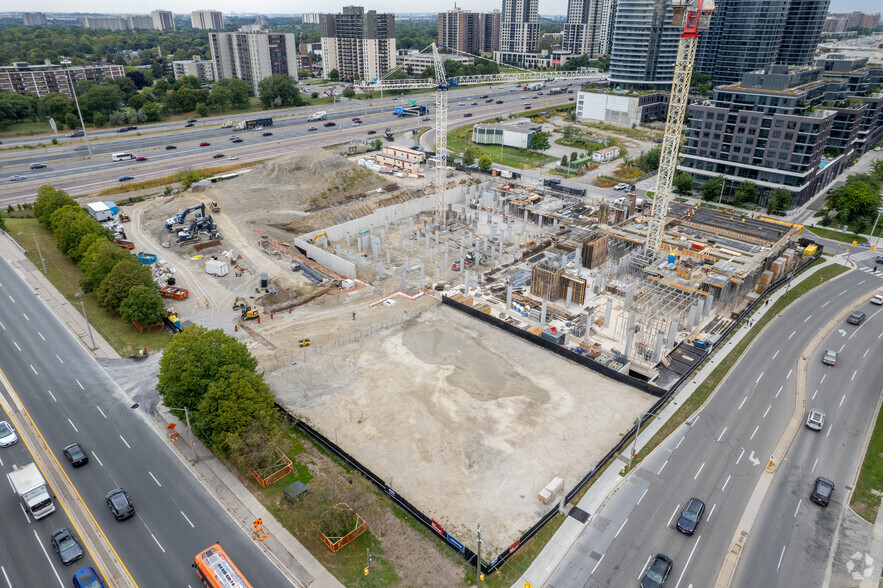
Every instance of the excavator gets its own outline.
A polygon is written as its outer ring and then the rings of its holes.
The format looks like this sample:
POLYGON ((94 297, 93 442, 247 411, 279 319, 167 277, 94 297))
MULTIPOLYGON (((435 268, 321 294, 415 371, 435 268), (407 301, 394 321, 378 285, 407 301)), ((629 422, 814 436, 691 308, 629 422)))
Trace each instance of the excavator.
POLYGON ((242 320, 252 320, 260 318, 260 311, 255 307, 251 307, 245 299, 241 297, 237 297, 234 301, 233 306, 233 310, 240 310, 242 320))
POLYGON ((175 215, 175 216, 165 220, 165 225, 168 230, 172 231, 176 225, 183 224, 188 215, 192 212, 199 212, 200 214, 196 215, 196 218, 200 218, 205 216, 205 203, 201 203, 191 207, 175 215))

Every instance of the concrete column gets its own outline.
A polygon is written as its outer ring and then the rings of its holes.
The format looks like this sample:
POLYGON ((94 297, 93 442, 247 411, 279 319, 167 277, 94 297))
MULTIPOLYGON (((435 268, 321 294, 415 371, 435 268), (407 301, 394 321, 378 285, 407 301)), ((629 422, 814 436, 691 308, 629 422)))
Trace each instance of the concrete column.
POLYGON ((420 274, 421 282, 425 282, 425 265, 421 260, 420 267, 420 274))
POLYGON ((506 307, 507 313, 512 307, 512 285, 508 283, 507 288, 506 307))
POLYGON ((402 275, 402 290, 406 290, 407 288, 407 272, 403 270, 402 275))
POLYGON ((436 282, 441 281, 441 267, 440 269, 437 265, 436 267, 436 282))
POLYGON ((627 323, 627 332, 625 348, 624 347, 623 353, 628 356, 630 353, 632 347, 634 336, 635 314, 630 312, 627 323))
POLYGON ((585 313, 586 317, 586 328, 584 336, 584 341, 589 341, 592 325, 592 321, 594 312, 593 309, 586 309, 585 313))
POLYGON ((499 242, 499 254, 501 259, 504 253, 504 248, 503 239, 501 238, 499 242))
POLYGON ((434 250, 433 248, 429 248, 429 261, 430 263, 434 263, 434 250))
POLYGON ((706 298, 706 308, 705 317, 708 318, 713 314, 713 308, 714 298, 713 294, 709 292, 706 298))
POLYGON ((461 240, 460 248, 460 252, 459 253, 461 261, 464 259, 465 253, 465 246, 461 240))
POLYGON ((528 211, 526 207, 523 211, 523 222, 526 223, 528 219, 528 211))
POLYGON ((439 233, 437 229, 435 230, 434 231, 435 243, 435 247, 438 248, 439 244, 439 233))
POLYGON ((634 298, 634 291, 635 290, 631 289, 626 293, 625 299, 624 306, 625 309, 629 309, 631 306, 633 302, 634 298))
POLYGON ((430 236, 428 232, 426 233, 425 234, 425 246, 428 250, 430 246, 430 236))
POLYGON ((406 256, 405 261, 404 268, 404 272, 407 273, 410 271, 411 264, 410 261, 410 256, 406 256))
POLYGON ((399 250, 402 251, 404 250, 404 245, 403 247, 404 242, 403 237, 403 229, 401 233, 400 231, 399 246, 399 250))
POLYGON ((410 240, 413 237, 414 231, 413 227, 414 221, 413 216, 412 215, 408 220, 409 220, 409 225, 408 234, 410 240))
POLYGON ((582 254, 582 247, 580 246, 575 250, 574 268, 579 276, 582 268, 581 262, 582 254))
POLYGON ((379 261, 377 266, 378 268, 378 277, 382 279, 384 276, 383 268, 383 264, 382 261, 379 261))
POLYGON ((358 252, 360 252, 361 253, 363 249, 362 244, 362 239, 358 238, 357 239, 357 246, 358 252))
POLYGON ((410 248, 410 254, 413 255, 414 255, 414 240, 409 240, 410 248))
POLYGON ((688 315, 688 330, 691 331, 693 330, 695 326, 697 306, 695 304, 690 307, 688 315))
POLYGON ((543 216, 539 214, 538 215, 538 227, 541 228, 543 227, 543 216))
POLYGON ((613 302, 612 298, 608 297, 606 306, 604 319, 603 326, 605 329, 609 328, 610 323, 612 316, 612 310, 613 302))
POLYGON ((381 227, 380 231, 381 235, 380 234, 381 242, 384 246, 386 243, 386 236, 387 230, 381 227))
POLYGON ((386 250, 386 262, 387 264, 391 264, 391 251, 388 247, 386 250))
POLYGON ((670 350, 674 348, 677 335, 677 319, 669 320, 668 334, 667 339, 667 345, 670 350))
POLYGON ((350 237, 352 236, 348 233, 347 232, 346 241, 346 246, 349 247, 351 246, 350 237))
POLYGON ((541 306, 541 312, 540 321, 541 325, 546 323, 547 309, 547 299, 543 298, 541 306))
POLYGON ((447 248, 446 248, 444 252, 444 266, 446 269, 450 267, 449 258, 449 252, 447 248))
POLYGON ((469 269, 464 267, 464 276, 465 292, 468 296, 470 290, 470 286, 469 282, 470 280, 469 269))
POLYGON ((571 304, 573 291, 573 284, 568 284, 567 289, 566 297, 566 301, 565 306, 569 309, 571 304))
POLYGON ((664 338, 662 333, 657 334, 656 342, 653 353, 652 360, 654 364, 659 362, 661 358, 661 354, 663 345, 663 340, 664 338))

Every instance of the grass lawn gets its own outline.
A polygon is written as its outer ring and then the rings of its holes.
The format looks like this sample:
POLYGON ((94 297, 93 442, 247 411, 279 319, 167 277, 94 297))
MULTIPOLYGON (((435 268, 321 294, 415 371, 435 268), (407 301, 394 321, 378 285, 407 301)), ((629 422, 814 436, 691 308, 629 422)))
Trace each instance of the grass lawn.
POLYGON ((455 153, 460 153, 471 147, 479 153, 487 153, 493 162, 518 169, 527 169, 557 161, 557 158, 530 151, 507 147, 500 148, 499 146, 487 145, 477 145, 471 141, 471 125, 467 126, 460 127, 448 132, 448 148, 455 153))
MULTIPOLYGON (((490 588, 507 588, 513 585, 527 569, 566 519, 566 515, 559 514, 553 518, 535 535, 511 557, 495 572, 489 576, 485 576, 485 580, 481 585, 490 588)), ((467 583, 475 583, 475 568, 471 565, 466 575, 467 583)), ((498 553, 482 553, 482 559, 489 562, 498 553)))
POLYGON ((0 131, 0 138, 9 138, 26 136, 30 136, 35 134, 52 133, 51 126, 45 121, 24 121, 26 122, 14 123, 8 128, 0 131))
POLYGON ((880 492, 883 491, 883 453, 883 410, 878 415, 853 494, 852 494, 850 506, 858 515, 870 522, 874 523, 881 500, 880 492))
MULTIPOLYGON (((603 149, 604 145, 600 143, 596 142, 585 141, 580 139, 569 139, 562 137, 554 141, 556 144, 573 148, 576 150, 582 151, 590 154, 597 150, 603 149)), ((616 142, 611 142, 612 146, 616 142)))
MULTIPOLYGON (((64 256, 57 250, 52 233, 32 218, 13 219, 6 218, 7 231, 28 251, 27 257, 38 269, 42 269, 41 261, 34 244, 35 233, 46 267, 46 274, 51 283, 79 310, 81 301, 73 295, 81 291, 79 283, 82 276, 76 264, 64 256)), ((98 307, 94 294, 88 294, 83 297, 89 321, 93 328, 102 335, 115 350, 123 356, 132 355, 140 348, 147 348, 152 351, 163 349, 172 337, 167 331, 145 334, 139 333, 133 325, 125 323, 118 315, 106 311, 98 307)))
MULTIPOLYGON (((838 241, 851 244, 854 240, 860 243, 867 243, 870 238, 866 235, 858 235, 848 232, 846 233, 821 227, 813 227, 804 229, 820 237, 834 241, 838 241)), ((881 237, 881 230, 883 227, 878 227, 876 233, 877 237, 881 237)))
MULTIPOLYGON (((101 196, 127 193, 168 185, 179 183, 187 176, 188 172, 183 170, 171 175, 138 182, 130 182, 102 190, 97 195, 101 196)), ((258 166, 267 160, 258 160, 256 161, 244 162, 221 166, 193 170, 200 180, 214 175, 248 167, 258 166)))

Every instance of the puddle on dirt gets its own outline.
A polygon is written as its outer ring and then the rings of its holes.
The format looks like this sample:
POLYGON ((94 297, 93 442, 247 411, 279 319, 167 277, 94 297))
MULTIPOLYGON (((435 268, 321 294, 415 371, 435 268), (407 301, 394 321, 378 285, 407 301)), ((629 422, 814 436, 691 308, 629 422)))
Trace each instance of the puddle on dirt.
POLYGON ((493 351, 481 346, 475 338, 453 330, 446 330, 430 324, 419 324, 405 330, 403 334, 403 343, 417 358, 429 364, 442 365, 452 365, 455 369, 446 378, 447 384, 462 389, 478 400, 493 400, 503 397, 511 397, 522 396, 541 403, 549 401, 549 393, 512 369, 512 363, 493 351))

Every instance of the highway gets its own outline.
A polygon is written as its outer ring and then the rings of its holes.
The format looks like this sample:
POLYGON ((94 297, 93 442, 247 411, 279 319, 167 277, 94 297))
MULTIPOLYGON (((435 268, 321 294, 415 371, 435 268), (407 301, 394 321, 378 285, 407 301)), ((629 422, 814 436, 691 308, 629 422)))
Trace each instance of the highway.
MULTIPOLYGON (((93 156, 90 160, 83 146, 67 142, 60 147, 49 147, 42 153, 38 150, 0 150, 0 161, 5 175, 0 181, 0 206, 34 200, 38 187, 47 183, 76 195, 92 193, 118 184, 118 178, 125 175, 134 177, 135 181, 170 175, 180 170, 226 165, 231 155, 245 162, 288 154, 299 148, 328 146, 361 138, 379 138, 387 127, 397 133, 434 125, 434 95, 423 94, 412 97, 387 98, 364 103, 354 101, 333 107, 325 106, 298 109, 295 114, 258 113, 236 116, 235 120, 273 115, 274 125, 262 131, 235 131, 221 127, 218 121, 235 119, 231 117, 216 119, 214 124, 183 128, 183 122, 170 129, 168 123, 157 123, 165 130, 154 133, 152 125, 139 126, 139 134, 108 132, 103 140, 92 142, 93 156), (430 106, 430 120, 397 117, 392 114, 397 106, 406 105, 409 98, 430 106), (142 162, 129 161, 112 162, 110 153, 129 152, 148 158, 142 162), (307 121, 309 114, 323 110, 329 114, 325 121, 307 121), (244 140, 235 145, 227 139, 234 133, 244 140), (33 163, 44 163, 46 168, 35 170, 28 168, 33 163), (11 175, 23 176, 25 180, 14 182, 8 180, 11 175), (353 127, 352 118, 360 118, 364 123, 353 127), (325 127, 323 122, 335 122, 335 127, 325 127), (210 146, 200 147, 199 142, 210 142, 210 146), (265 131, 273 132, 273 136, 263 137, 265 131), (177 149, 167 150, 166 145, 174 145, 177 149), (375 135, 368 135, 369 130, 377 131, 375 135), (225 157, 215 159, 220 152, 225 157)), ((512 85, 492 87, 476 87, 453 90, 449 96, 449 112, 448 129, 525 109, 523 103, 531 100, 533 109, 568 103, 575 95, 536 96, 512 85), (463 117, 467 112, 473 115, 473 120, 463 117)), ((399 135, 398 141, 413 145, 413 140, 399 135)))
MULTIPOLYGON (((0 368, 62 466, 91 514, 138 586, 197 586, 198 580, 191 566, 194 555, 218 540, 254 586, 282 586, 290 584, 254 542, 204 489, 144 417, 123 394, 79 342, 75 341, 4 260, 0 259, 0 368), (105 493, 120 486, 129 492, 137 515, 117 523, 104 502, 105 493), (73 471, 60 451, 71 442, 80 442, 90 455, 90 463, 73 471)), ((6 492, 1 506, 4 524, 0 564, 14 586, 56 586, 52 568, 30 538, 35 529, 40 538, 48 538, 49 530, 68 523, 59 511, 36 523, 25 518, 12 492, 6 492)), ((4 471, 11 469, 11 461, 27 463, 21 442, 16 449, 0 449, 4 471)), ((58 586, 67 586, 79 562, 63 574, 58 586)))
MULTIPOLYGON (((744 354, 703 409, 640 464, 588 524, 546 585, 558 587, 583 586, 592 587, 636 585, 654 554, 662 552, 674 560, 673 570, 666 585, 681 588, 709 586, 714 582, 753 491, 794 410, 797 362, 807 343, 833 318, 859 297, 865 302, 883 283, 876 275, 852 270, 840 278, 818 286, 771 321, 744 354), (681 510, 692 496, 706 501, 705 517, 694 535, 687 536, 674 529, 681 510)), ((827 412, 826 428, 820 434, 801 427, 775 475, 750 534, 733 586, 820 586, 846 493, 845 486, 852 481, 880 392, 883 367, 868 350, 883 334, 881 308, 864 302, 860 305, 870 317, 859 329, 845 323, 836 327, 810 359, 807 377, 807 406, 827 412), (814 480, 819 474, 834 480, 838 488, 828 509, 807 500, 814 480), (824 347, 842 348, 841 361, 832 369, 822 365, 819 354, 824 347)))

